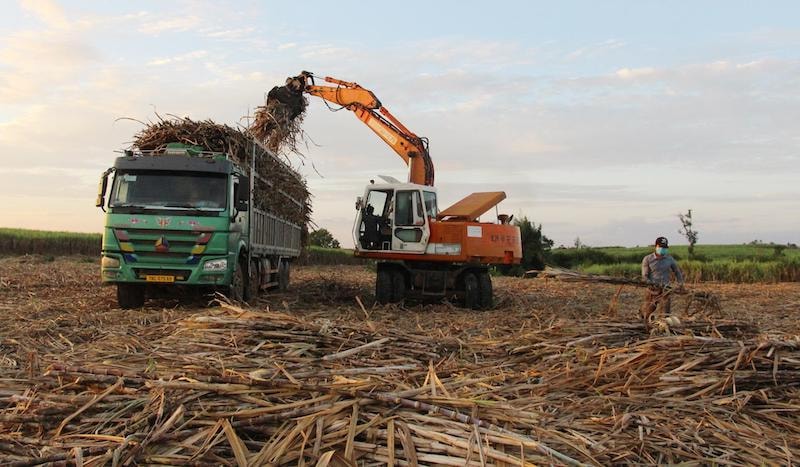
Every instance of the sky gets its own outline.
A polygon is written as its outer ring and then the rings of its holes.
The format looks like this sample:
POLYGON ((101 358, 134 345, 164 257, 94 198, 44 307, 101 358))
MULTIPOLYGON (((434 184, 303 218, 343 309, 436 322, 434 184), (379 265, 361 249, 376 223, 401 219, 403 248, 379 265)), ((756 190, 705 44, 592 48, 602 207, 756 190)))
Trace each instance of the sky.
MULTIPOLYGON (((700 243, 800 242, 800 2, 520 1, 407 1, 397 5, 378 2, 168 1, 113 2, 49 0, 0 1, 0 226, 100 233, 105 217, 94 204, 99 176, 146 122, 168 115, 243 124, 271 87, 303 70, 358 83, 373 91, 385 106, 416 134, 429 137, 441 208, 475 191, 506 191, 500 211, 533 220, 559 245, 646 245, 662 234, 681 245, 678 214, 691 209, 700 243)), ((312 98, 304 122, 304 143, 291 160, 306 177, 312 193, 315 224, 332 232, 345 246, 350 246, 355 199, 378 174, 407 179, 407 170, 401 159, 348 111, 330 112, 321 100, 312 98)))

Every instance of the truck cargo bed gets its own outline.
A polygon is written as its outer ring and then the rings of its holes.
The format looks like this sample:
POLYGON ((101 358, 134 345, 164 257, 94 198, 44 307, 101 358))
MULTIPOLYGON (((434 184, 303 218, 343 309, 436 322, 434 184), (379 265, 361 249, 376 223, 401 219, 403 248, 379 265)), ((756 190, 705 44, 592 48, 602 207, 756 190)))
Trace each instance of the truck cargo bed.
POLYGON ((261 255, 274 255, 290 257, 295 257, 300 254, 301 246, 301 234, 302 230, 300 226, 292 223, 259 209, 252 209, 251 244, 252 254, 261 255))

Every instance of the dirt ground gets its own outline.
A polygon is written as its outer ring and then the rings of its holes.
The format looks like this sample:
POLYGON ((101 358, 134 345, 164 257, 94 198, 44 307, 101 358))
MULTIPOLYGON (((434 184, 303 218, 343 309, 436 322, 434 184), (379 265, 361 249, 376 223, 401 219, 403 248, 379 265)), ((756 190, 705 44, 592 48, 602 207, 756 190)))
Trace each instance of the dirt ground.
MULTIPOLYGON (((465 310, 449 304, 374 305, 374 272, 362 266, 307 266, 292 269, 290 290, 284 293, 270 292, 261 295, 253 308, 345 321, 369 320, 374 323, 414 332, 434 327, 450 336, 461 338, 490 333, 496 338, 522 331, 547 327, 558 321, 564 323, 588 323, 597 319, 639 323, 638 310, 644 295, 643 289, 602 284, 565 283, 559 281, 502 277, 494 277, 495 307, 487 311, 465 310)), ((5 325, 25 323, 29 329, 51 330, 74 344, 91 342, 91 332, 101 332, 104 326, 125 326, 130 323, 162 322, 194 314, 207 308, 203 300, 150 299, 143 310, 129 311, 117 309, 114 287, 101 286, 97 266, 92 258, 51 258, 36 256, 0 258, 0 311, 6 318, 5 325)), ((753 325, 764 333, 800 334, 800 283, 764 284, 721 284, 696 284, 697 289, 716 293, 721 299, 721 311, 698 311, 694 305, 689 312, 697 319, 733 319, 753 325)), ((678 295, 672 303, 678 317, 685 318, 686 298, 678 295)))
MULTIPOLYGON (((672 304, 683 324, 665 338, 653 338, 640 323, 638 310, 645 291, 628 286, 558 282, 553 280, 494 277, 496 307, 486 311, 465 310, 448 303, 375 306, 373 292, 374 272, 360 265, 293 268, 290 291, 265 293, 246 310, 293 320, 292 328, 303 327, 303 342, 316 336, 323 342, 334 332, 339 339, 315 358, 350 346, 347 336, 364 343, 384 335, 413 348, 411 362, 422 370, 404 373, 399 384, 377 372, 375 388, 394 391, 428 384, 435 364, 444 391, 476 391, 505 405, 490 409, 468 402, 474 395, 445 403, 435 389, 427 399, 483 416, 544 441, 581 462, 591 464, 657 462, 779 463, 796 462, 798 433, 796 426, 768 447, 747 444, 800 415, 798 342, 800 338, 800 284, 694 284, 696 289, 714 293, 720 298, 721 309, 704 308, 680 295, 672 304), (663 361, 671 352, 678 358, 694 358, 706 351, 703 343, 693 355, 694 338, 719 340, 719 363, 708 365, 712 372, 743 359, 736 352, 754 342, 752 372, 742 376, 739 391, 750 391, 737 410, 703 416, 684 408, 687 426, 677 425, 663 410, 664 400, 651 402, 652 395, 678 394, 682 399, 703 401, 707 392, 695 373, 680 380, 699 386, 671 388, 664 381, 685 367, 663 361), (627 368, 636 358, 627 358, 614 368, 627 371, 604 382, 601 371, 615 357, 608 352, 624 352, 647 348, 634 355, 652 355, 652 362, 638 370, 627 368), (772 381, 763 382, 756 355, 768 340, 779 339, 787 374, 778 374, 777 346, 763 349, 772 381), (702 422, 706 419, 755 425, 738 439, 722 422, 702 422), (483 372, 495 380, 491 387, 458 379, 483 372), (752 398, 760 400, 757 413, 740 414, 752 398), (526 413, 546 414, 546 421, 526 422, 526 413), (583 406, 598 405, 580 416, 566 414, 583 406), (653 422, 663 415, 663 438, 653 422), (631 379, 635 376, 642 386, 631 393, 631 379), (636 372, 659 372, 652 381, 636 372), (778 402, 782 408, 763 410, 765 404, 778 402), (725 448, 733 437, 743 446, 725 448), (708 441, 718 431, 726 433, 724 438, 708 441), (632 423, 618 411, 635 414, 632 423), (710 435, 699 426, 711 423, 710 435)), ((52 364, 114 366, 110 357, 93 362, 92 355, 154 355, 153 342, 165 343, 187 333, 187 322, 220 317, 219 307, 197 299, 185 304, 173 299, 150 299, 142 310, 121 310, 116 307, 115 289, 101 286, 95 258, 51 258, 34 256, 0 258, 0 396, 17 402, 2 407, 8 421, 19 421, 34 408, 19 405, 52 364)), ((25 453, 8 459, 29 462, 54 451, 54 427, 43 423, 27 428, 23 425, 0 424, 0 459, 11 451, 25 453)), ((208 353, 206 366, 222 365, 225 354, 245 371, 251 363, 230 352, 254 332, 228 322, 228 337, 217 336, 203 345, 221 349, 218 357, 208 353)), ((388 455, 380 441, 355 443, 377 464, 388 455)), ((370 356, 372 364, 409 366, 400 346, 396 355, 370 356)), ((462 444, 444 450, 452 460, 436 457, 434 443, 426 450, 430 465, 458 460, 462 444)), ((729 410, 731 390, 726 382, 707 404, 729 410)), ((207 462, 218 463, 229 451, 214 451, 209 444, 207 462)), ((297 457, 275 457, 277 463, 295 463, 297 457)), ((136 450, 132 460, 155 461, 136 450)), ((265 447, 250 438, 251 452, 265 447)), ((350 362, 350 367, 368 366, 366 361, 350 362)), ((353 456, 353 439, 343 451, 353 456)), ((690 410, 711 414, 705 405, 690 410)), ((160 361, 144 363, 160 369, 160 361)), ((555 464, 571 463, 555 456, 555 464)), ((50 391, 64 391, 56 384, 50 391)), ((87 428, 74 426, 75 433, 87 428)), ((731 393, 737 397, 736 382, 731 393)))

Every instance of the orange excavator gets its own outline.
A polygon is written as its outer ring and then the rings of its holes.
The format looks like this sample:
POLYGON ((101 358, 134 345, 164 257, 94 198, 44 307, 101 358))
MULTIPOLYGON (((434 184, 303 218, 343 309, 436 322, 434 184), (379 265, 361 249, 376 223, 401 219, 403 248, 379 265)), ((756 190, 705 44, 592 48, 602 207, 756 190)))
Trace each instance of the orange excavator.
POLYGON ((503 191, 473 193, 444 210, 438 210, 436 189, 434 185, 434 167, 428 149, 427 139, 418 136, 407 128, 384 107, 372 92, 355 83, 327 77, 323 80, 333 85, 316 85, 313 73, 303 72, 298 76, 287 78, 285 89, 296 96, 306 94, 350 110, 401 157, 409 167, 409 179, 404 183, 390 177, 382 177, 386 183, 370 183, 356 203, 357 215, 353 231, 356 256, 377 260, 376 298, 379 303, 399 302, 406 298, 455 298, 469 308, 484 309, 492 307, 493 295, 489 266, 499 264, 519 264, 522 256, 520 229, 510 223, 512 216, 498 214, 496 222, 481 222, 479 218, 507 197, 503 191))

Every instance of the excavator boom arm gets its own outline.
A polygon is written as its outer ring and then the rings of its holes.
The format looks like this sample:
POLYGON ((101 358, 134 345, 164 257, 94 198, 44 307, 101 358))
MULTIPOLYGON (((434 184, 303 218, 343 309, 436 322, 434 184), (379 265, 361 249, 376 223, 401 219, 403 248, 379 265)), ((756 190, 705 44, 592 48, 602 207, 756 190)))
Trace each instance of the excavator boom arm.
POLYGON ((407 128, 383 106, 374 94, 356 83, 348 82, 325 76, 325 81, 337 86, 323 86, 314 84, 312 74, 304 72, 297 77, 290 79, 306 93, 351 110, 359 120, 365 124, 400 156, 409 167, 409 182, 423 185, 434 186, 434 167, 427 148, 427 140, 419 137, 407 128))

